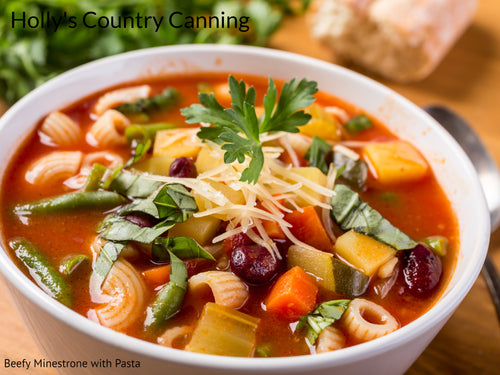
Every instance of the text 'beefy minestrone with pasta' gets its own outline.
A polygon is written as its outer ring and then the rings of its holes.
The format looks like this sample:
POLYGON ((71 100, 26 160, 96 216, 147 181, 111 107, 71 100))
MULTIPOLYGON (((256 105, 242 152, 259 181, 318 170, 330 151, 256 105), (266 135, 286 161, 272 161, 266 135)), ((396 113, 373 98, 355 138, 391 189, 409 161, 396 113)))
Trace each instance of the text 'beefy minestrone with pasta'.
POLYGON ((43 118, 10 163, 1 186, 2 241, 19 267, 46 293, 78 313, 103 326, 160 345, 195 352, 229 356, 270 357, 312 354, 338 350, 387 335, 421 316, 436 302, 453 272, 459 247, 456 218, 427 161, 411 143, 397 138, 372 116, 353 106, 319 91, 316 82, 300 78, 284 82, 252 76, 221 74, 194 74, 133 82, 98 93, 60 110, 56 102, 53 111, 43 118))

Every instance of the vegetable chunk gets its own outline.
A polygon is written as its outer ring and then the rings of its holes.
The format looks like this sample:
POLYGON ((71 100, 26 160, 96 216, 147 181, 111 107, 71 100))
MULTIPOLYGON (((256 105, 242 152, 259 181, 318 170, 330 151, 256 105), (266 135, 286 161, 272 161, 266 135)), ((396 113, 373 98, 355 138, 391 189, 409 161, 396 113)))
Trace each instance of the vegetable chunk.
POLYGON ((191 340, 185 349, 194 352, 219 355, 246 357, 250 357, 253 353, 255 347, 256 337, 256 331, 260 321, 259 319, 230 308, 210 302, 205 305, 197 326, 194 331, 191 340))
POLYGON ((358 233, 353 230, 350 230, 337 238, 337 241, 335 245, 336 251, 342 258, 365 273, 366 275, 370 276, 374 274, 378 268, 396 254, 396 250, 368 236, 358 233))
POLYGON ((312 311, 316 304, 316 299, 318 292, 318 288, 313 278, 304 271, 301 267, 296 266, 281 275, 273 286, 265 302, 268 311, 277 315, 282 319, 292 322, 297 320, 302 316, 312 311))
POLYGON ((327 251, 332 251, 333 246, 314 207, 310 206, 303 208, 303 211, 296 210, 286 214, 284 219, 293 226, 290 229, 293 234, 301 241, 306 243, 320 250, 327 251))
POLYGON ((427 173, 429 168, 427 163, 416 149, 408 143, 403 141, 392 141, 394 142, 376 143, 367 145, 364 150, 365 155, 369 161, 376 173, 376 177, 382 184, 389 185, 417 181, 424 177, 427 173))

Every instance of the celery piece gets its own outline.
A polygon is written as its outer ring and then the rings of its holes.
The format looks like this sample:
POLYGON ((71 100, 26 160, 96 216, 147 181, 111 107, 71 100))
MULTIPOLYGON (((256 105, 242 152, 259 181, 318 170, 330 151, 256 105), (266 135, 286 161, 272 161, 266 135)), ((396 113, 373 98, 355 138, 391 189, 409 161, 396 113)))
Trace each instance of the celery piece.
POLYGON ((422 240, 423 243, 428 247, 436 254, 441 257, 445 256, 447 252, 449 244, 448 240, 445 237, 441 236, 431 236, 422 240))
POLYGON ((194 352, 210 354, 230 356, 249 357, 253 354, 256 342, 256 332, 260 319, 248 315, 230 308, 210 302, 205 305, 197 326, 194 331, 191 340, 185 349, 194 352))

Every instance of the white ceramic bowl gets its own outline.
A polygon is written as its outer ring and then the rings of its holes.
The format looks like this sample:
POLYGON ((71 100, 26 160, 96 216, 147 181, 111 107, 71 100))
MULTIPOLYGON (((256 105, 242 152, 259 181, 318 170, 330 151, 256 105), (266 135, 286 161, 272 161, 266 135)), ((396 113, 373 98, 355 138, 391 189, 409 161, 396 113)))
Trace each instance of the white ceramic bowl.
MULTIPOLYGON (((402 374, 423 351, 445 323, 471 288, 479 273, 487 250, 489 235, 489 217, 479 181, 469 160, 454 140, 428 115, 410 102, 378 83, 343 68, 302 56, 267 49, 237 46, 187 45, 143 50, 108 58, 88 64, 61 75, 32 92, 13 106, 0 120, 0 176, 19 143, 40 119, 50 111, 62 107, 99 90, 127 81, 158 74, 171 74, 191 72, 239 72, 285 79, 306 77, 318 81, 320 90, 330 93, 358 106, 379 119, 401 138, 409 140, 425 155, 452 204, 458 218, 461 248, 454 275, 439 301, 422 317, 395 332, 376 340, 338 351, 314 356, 302 356, 290 358, 234 358, 198 354, 170 349, 129 337, 100 326, 68 309, 46 295, 17 268, 5 251, 0 249, 0 268, 18 311, 47 359, 63 361, 89 361, 87 369, 80 367, 82 373, 96 373, 90 366, 90 360, 109 359, 113 363, 104 373, 124 373, 122 365, 139 366, 136 373, 161 374, 299 374, 362 374, 402 374), (115 359, 129 362, 115 363, 115 359)), ((63 367, 61 373, 75 373, 75 368, 63 367)))

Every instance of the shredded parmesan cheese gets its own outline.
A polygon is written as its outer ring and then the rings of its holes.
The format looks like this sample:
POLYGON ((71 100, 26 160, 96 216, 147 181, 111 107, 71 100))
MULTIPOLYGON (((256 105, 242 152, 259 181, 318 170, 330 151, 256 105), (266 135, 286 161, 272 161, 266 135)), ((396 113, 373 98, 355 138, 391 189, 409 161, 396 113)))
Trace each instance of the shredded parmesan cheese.
MULTIPOLYGON (((264 163, 262 171, 256 184, 251 184, 240 181, 242 171, 248 166, 251 161, 249 157, 242 163, 237 162, 219 165, 198 175, 197 178, 181 178, 151 175, 145 175, 152 179, 170 183, 179 183, 191 189, 193 193, 203 197, 211 204, 204 209, 194 214, 194 218, 215 215, 223 215, 229 223, 225 232, 215 237, 212 242, 217 243, 225 239, 240 233, 246 233, 252 241, 264 247, 275 257, 282 258, 274 242, 267 234, 262 224, 263 220, 276 222, 293 244, 312 249, 312 247, 297 239, 290 231, 291 224, 284 220, 284 213, 293 211, 288 207, 301 210, 299 200, 323 209, 329 215, 323 214, 329 218, 330 200, 334 193, 333 188, 335 177, 335 171, 329 173, 327 186, 323 186, 295 173, 278 159, 285 148, 292 156, 293 149, 285 139, 283 142, 283 133, 262 136, 265 142, 277 140, 283 148, 270 145, 263 147, 264 163), (241 192, 244 198, 244 204, 235 204, 221 191, 216 190, 210 183, 217 182, 226 184, 232 190, 241 192)), ((208 147, 213 152, 215 157, 223 158, 224 152, 218 145, 211 142, 201 143, 201 147, 208 147)), ((331 229, 325 226, 331 238, 335 238, 331 229)))

